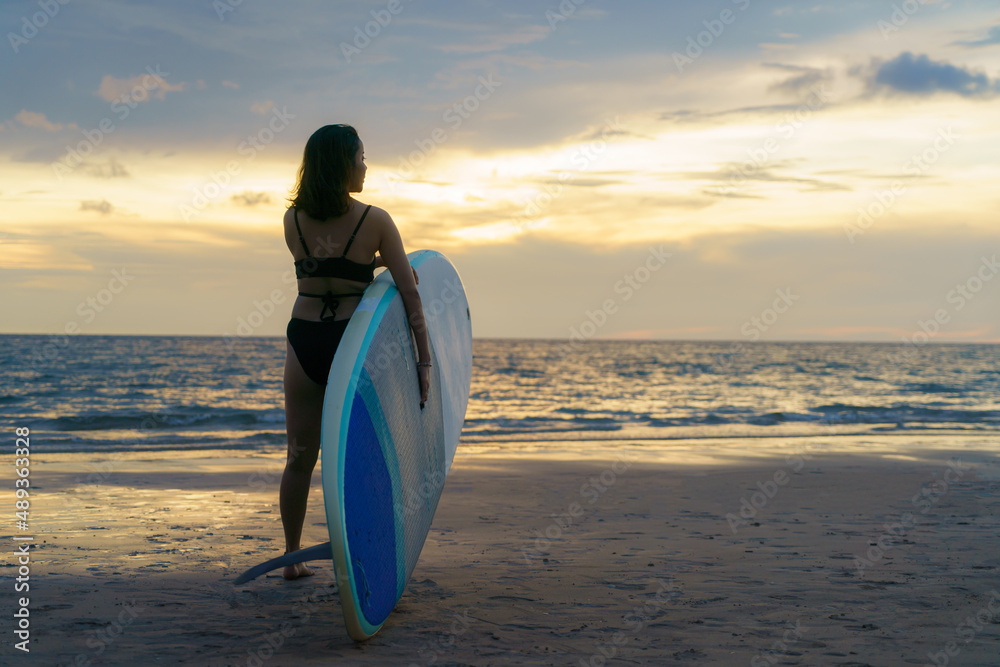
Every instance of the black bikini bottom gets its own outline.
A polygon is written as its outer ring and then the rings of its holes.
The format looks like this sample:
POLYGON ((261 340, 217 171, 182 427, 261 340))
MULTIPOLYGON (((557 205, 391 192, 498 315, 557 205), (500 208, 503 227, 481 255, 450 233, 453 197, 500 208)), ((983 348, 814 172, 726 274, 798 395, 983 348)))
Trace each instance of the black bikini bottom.
POLYGON ((333 358, 350 319, 337 320, 315 321, 291 318, 286 329, 287 338, 300 364, 308 377, 317 384, 326 386, 333 358))

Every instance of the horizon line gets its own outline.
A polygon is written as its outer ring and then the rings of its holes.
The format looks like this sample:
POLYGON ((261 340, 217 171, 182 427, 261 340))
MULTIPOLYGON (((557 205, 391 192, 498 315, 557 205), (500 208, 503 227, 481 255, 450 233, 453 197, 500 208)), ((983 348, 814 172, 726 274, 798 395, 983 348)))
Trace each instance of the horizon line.
MULTIPOLYGON (((1000 340, 966 341, 944 340, 920 342, 904 341, 824 339, 794 340, 785 339, 765 340, 720 339, 652 338, 621 338, 599 337, 583 340, 559 337, 473 336, 473 340, 488 341, 534 341, 552 343, 575 344, 602 343, 608 342, 617 343, 736 343, 748 346, 758 344, 862 344, 885 345, 909 345, 915 347, 921 347, 929 345, 1000 345, 1000 340)), ((237 336, 230 334, 150 334, 128 333, 76 333, 72 334, 58 333, 0 332, 0 336, 79 337, 126 337, 149 338, 215 338, 239 340, 254 339, 260 340, 285 338, 284 334, 237 336)))

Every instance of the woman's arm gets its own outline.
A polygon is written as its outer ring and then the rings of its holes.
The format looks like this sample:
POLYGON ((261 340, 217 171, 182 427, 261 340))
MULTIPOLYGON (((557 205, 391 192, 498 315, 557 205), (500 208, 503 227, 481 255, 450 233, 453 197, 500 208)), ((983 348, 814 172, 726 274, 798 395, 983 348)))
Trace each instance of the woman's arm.
MULTIPOLYGON (((385 266, 384 262, 381 256, 381 254, 377 254, 375 258, 375 264, 374 268, 381 268, 385 266)), ((413 274, 415 283, 419 285, 419 278, 416 270, 411 267, 413 274)))
MULTIPOLYGON (((413 331, 416 341, 419 363, 434 362, 430 357, 430 347, 422 305, 416 286, 416 273, 409 264, 399 232, 390 216, 386 212, 380 242, 379 255, 390 272, 403 300, 409 324, 413 331)), ((429 387, 429 366, 423 365, 418 367, 421 395, 421 408, 426 401, 429 387)))

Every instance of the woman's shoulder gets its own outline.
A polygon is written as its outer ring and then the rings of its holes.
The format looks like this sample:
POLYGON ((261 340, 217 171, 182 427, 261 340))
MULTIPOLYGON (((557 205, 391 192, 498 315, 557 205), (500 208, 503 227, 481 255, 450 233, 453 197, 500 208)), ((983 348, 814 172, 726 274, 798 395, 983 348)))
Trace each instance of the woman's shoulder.
POLYGON ((290 250, 296 245, 298 245, 298 232, 296 229, 294 221, 294 207, 290 207, 285 212, 283 218, 283 228, 286 244, 290 250))
POLYGON ((282 222, 284 227, 286 231, 290 229, 294 230, 295 224, 295 210, 294 206, 290 206, 284 213, 282 222))
POLYGON ((374 223, 380 226, 393 223, 391 216, 386 210, 373 204, 361 204, 367 209, 367 213, 365 215, 365 224, 374 223))

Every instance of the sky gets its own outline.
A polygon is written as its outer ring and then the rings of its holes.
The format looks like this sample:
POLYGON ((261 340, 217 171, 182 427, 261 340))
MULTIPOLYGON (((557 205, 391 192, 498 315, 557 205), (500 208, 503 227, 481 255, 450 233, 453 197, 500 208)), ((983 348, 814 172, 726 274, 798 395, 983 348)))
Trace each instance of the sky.
POLYGON ((369 174, 359 200, 385 208, 397 223, 408 251, 431 247, 451 258, 467 287, 475 337, 582 339, 1000 342, 1000 189, 1000 6, 993 2, 766 2, 762 0, 508 2, 381 0, 370 2, 36 0, 0 4, 0 333, 282 335, 296 290, 280 224, 306 139, 325 123, 352 123, 364 141, 369 174))

